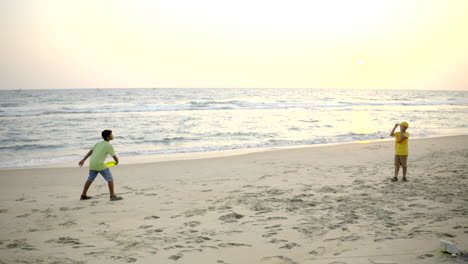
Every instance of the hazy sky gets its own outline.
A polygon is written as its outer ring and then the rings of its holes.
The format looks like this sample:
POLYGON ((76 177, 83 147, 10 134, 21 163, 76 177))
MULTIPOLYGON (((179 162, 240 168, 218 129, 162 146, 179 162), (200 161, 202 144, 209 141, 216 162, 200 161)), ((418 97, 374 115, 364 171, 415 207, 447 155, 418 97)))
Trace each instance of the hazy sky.
POLYGON ((1 89, 72 88, 175 87, 279 87, 393 89, 468 89, 468 0, 287 0, 282 1, 268 0, 107 0, 4 0, 0 2, 1 28, 1 89))

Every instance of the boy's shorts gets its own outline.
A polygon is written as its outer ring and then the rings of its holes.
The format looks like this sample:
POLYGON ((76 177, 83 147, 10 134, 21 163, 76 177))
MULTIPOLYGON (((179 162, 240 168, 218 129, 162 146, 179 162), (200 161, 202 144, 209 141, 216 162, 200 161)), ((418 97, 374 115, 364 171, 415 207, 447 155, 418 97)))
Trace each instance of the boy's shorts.
POLYGON ((407 166, 407 161, 408 155, 395 155, 395 163, 394 161, 395 166, 400 166, 406 168, 407 166))
POLYGON ((99 172, 102 175, 107 182, 113 181, 113 178, 109 168, 108 168, 101 171, 91 170, 89 170, 89 176, 87 181, 91 181, 90 182, 94 181, 99 172))

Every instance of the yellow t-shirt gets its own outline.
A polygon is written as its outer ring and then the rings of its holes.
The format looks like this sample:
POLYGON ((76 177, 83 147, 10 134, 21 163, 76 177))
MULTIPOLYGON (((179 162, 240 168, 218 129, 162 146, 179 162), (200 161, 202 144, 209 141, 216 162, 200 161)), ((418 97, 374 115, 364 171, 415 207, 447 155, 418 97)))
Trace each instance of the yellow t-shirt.
POLYGON ((395 155, 408 155, 408 144, 409 134, 410 133, 406 132, 404 134, 407 138, 403 140, 400 139, 400 132, 396 132, 395 134, 394 132, 395 140, 395 155))
POLYGON ((112 145, 107 141, 103 141, 96 143, 92 150, 93 150, 93 152, 90 161, 90 170, 94 170, 99 171, 106 169, 107 167, 104 163, 106 158, 108 155, 115 156, 114 150, 112 145))

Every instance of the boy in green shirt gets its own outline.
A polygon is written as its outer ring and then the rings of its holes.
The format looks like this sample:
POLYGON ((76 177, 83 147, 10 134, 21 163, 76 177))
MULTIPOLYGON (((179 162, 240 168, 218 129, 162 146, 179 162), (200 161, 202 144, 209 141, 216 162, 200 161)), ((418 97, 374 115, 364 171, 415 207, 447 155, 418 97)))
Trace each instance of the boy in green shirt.
POLYGON ((403 122, 399 124, 396 124, 390 134, 390 136, 395 137, 395 176, 390 180, 394 181, 398 181, 398 174, 400 166, 403 168, 403 174, 402 181, 406 182, 407 180, 406 176, 407 168, 408 149, 408 145, 409 133, 406 131, 409 126, 407 122, 403 122), (400 127, 400 132, 394 132, 399 125, 400 127))
POLYGON ((82 167, 87 158, 91 155, 90 165, 89 176, 86 182, 80 199, 83 200, 91 199, 93 197, 87 196, 87 192, 90 186, 96 177, 98 173, 102 175, 108 183, 109 190, 110 194, 110 200, 113 201, 122 200, 123 198, 115 195, 114 191, 114 187, 113 178, 109 168, 104 164, 106 158, 109 154, 113 157, 117 165, 119 161, 110 142, 113 138, 111 129, 102 131, 102 136, 104 140, 95 144, 95 145, 86 155, 79 163, 79 166, 82 167))

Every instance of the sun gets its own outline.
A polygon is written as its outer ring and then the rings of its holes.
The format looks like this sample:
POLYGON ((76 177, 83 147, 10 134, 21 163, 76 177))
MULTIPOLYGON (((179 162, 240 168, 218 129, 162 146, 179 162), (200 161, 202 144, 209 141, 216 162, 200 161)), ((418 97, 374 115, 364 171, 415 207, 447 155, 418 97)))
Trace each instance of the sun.
POLYGON ((366 66, 367 65, 367 61, 363 59, 358 59, 356 62, 358 67, 362 68, 366 66))

